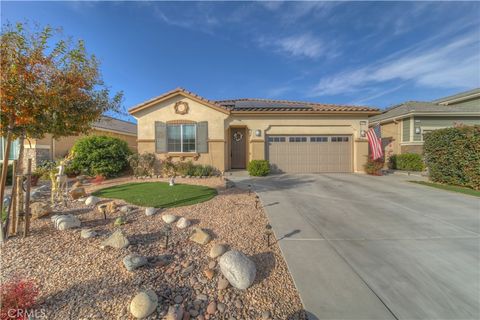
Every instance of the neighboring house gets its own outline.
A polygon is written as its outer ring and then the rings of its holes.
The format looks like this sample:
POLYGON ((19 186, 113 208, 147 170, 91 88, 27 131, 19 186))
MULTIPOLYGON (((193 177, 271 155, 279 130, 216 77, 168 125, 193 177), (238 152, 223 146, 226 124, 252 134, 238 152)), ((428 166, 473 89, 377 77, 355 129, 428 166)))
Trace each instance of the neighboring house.
POLYGON ((369 118, 369 126, 380 124, 381 128, 381 135, 387 159, 391 154, 414 153, 423 154, 423 137, 425 133, 437 129, 449 127, 460 124, 471 125, 475 124, 480 125, 480 88, 476 89, 428 102, 409 101, 392 107, 387 109, 381 114, 369 118))
POLYGON ((32 158, 32 160, 34 169, 36 165, 45 160, 53 160, 65 157, 68 153, 76 141, 82 137, 94 135, 104 135, 119 138, 126 141, 132 151, 136 151, 137 147, 137 126, 133 123, 113 118, 106 116, 102 116, 100 120, 96 122, 92 125, 92 129, 87 135, 70 136, 57 139, 53 139, 51 135, 47 135, 41 139, 26 139, 24 145, 25 155, 24 159, 32 158))
POLYGON ((222 171, 234 169, 245 169, 249 160, 260 159, 268 159, 275 170, 282 172, 361 172, 367 159, 368 145, 365 135, 368 125, 368 117, 379 113, 377 109, 365 107, 332 105, 317 103, 277 100, 257 99, 241 99, 213 101, 201 97, 182 88, 178 88, 133 107, 129 112, 138 120, 138 153, 150 152, 156 153, 158 159, 170 159, 174 161, 186 161, 191 160, 196 163, 211 165, 222 171))

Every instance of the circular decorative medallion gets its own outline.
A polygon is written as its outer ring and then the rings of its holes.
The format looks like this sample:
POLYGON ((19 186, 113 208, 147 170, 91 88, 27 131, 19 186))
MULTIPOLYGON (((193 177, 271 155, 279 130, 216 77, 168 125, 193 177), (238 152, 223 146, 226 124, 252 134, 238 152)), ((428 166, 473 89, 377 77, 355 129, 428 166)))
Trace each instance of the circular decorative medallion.
POLYGON ((187 114, 189 109, 188 103, 183 101, 180 101, 176 102, 174 107, 175 111, 175 113, 180 114, 187 114))
POLYGON ((243 134, 242 133, 237 131, 237 132, 234 133, 233 138, 234 140, 238 142, 242 140, 243 136, 243 134))

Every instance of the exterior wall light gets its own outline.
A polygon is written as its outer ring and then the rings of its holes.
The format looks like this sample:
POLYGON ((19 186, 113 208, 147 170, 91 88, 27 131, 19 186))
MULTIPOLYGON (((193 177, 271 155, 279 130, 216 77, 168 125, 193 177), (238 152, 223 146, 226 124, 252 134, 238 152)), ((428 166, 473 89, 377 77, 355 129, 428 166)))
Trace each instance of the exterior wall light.
POLYGON ((362 138, 366 137, 366 130, 362 130, 361 129, 360 134, 362 138))
POLYGON ((416 127, 415 130, 415 134, 420 134, 421 132, 421 128, 420 127, 416 127))
POLYGON ((262 136, 261 135, 261 130, 257 129, 255 132, 255 136, 258 137, 262 136))

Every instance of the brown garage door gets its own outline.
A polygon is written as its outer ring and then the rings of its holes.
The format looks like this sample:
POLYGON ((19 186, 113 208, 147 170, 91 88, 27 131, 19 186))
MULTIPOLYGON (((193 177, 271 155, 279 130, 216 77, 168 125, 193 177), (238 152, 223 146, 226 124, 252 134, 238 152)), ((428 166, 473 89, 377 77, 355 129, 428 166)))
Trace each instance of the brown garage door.
POLYGON ((288 136, 272 135, 267 137, 267 155, 273 170, 277 172, 296 173, 346 172, 352 172, 352 137, 344 135, 330 135, 288 136))

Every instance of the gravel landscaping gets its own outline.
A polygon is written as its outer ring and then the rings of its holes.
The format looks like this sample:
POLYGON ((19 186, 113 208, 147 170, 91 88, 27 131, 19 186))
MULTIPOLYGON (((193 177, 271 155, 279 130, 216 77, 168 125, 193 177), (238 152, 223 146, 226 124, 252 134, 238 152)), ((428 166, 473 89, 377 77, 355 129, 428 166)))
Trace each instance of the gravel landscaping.
MULTIPOLYGON (((150 211, 147 217, 145 207, 127 206, 120 200, 115 200, 115 205, 103 201, 93 205, 99 199, 89 199, 92 205, 87 206, 82 198, 69 204, 69 208, 55 208, 51 215, 32 221, 31 235, 25 239, 14 237, 3 245, 1 260, 1 281, 5 280, 16 274, 36 280, 40 287, 38 309, 44 309, 48 319, 135 319, 132 314, 150 319, 305 319, 301 302, 277 244, 267 247, 264 237, 267 220, 262 209, 255 209, 255 195, 236 188, 225 189, 223 178, 205 179, 177 179, 177 183, 185 183, 212 187, 218 189, 218 195, 211 200, 193 205, 150 211), (168 221, 171 232, 167 249, 162 232, 168 221), (99 205, 107 211, 107 220, 99 210, 99 205), (50 217, 68 213, 72 217, 50 217), (78 218, 82 225, 76 228, 78 218)), ((131 182, 131 179, 122 178, 91 186, 84 186, 87 193, 112 185, 131 182)), ((46 191, 39 199, 49 199, 46 191)))

